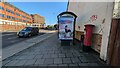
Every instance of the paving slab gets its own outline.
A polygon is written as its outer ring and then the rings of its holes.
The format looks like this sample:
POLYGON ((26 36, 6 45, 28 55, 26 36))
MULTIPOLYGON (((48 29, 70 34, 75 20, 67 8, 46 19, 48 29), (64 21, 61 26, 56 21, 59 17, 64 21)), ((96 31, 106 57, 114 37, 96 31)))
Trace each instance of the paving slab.
POLYGON ((69 64, 69 66, 68 64, 69 68, 79 68, 79 65, 77 64, 69 64))
POLYGON ((11 61, 4 66, 14 66, 20 61, 18 60, 13 60, 11 61))
POLYGON ((59 54, 59 56, 58 54, 59 58, 65 58, 65 54, 59 54))
POLYGON ((36 60, 36 61, 34 65, 36 66, 40 66, 38 65, 44 64, 45 60, 46 59, 40 59, 36 60))
POLYGON ((72 63, 70 58, 63 58, 63 63, 66 64, 71 64, 72 63))
POLYGON ((62 63, 62 58, 55 58, 54 60, 54 64, 62 64, 63 62, 62 63))
POLYGON ((58 64, 59 68, 68 68, 68 64, 59 64, 59 66, 58 64))
POLYGON ((45 59, 44 64, 53 64, 54 62, 54 60, 52 58, 48 59, 49 58, 45 59))
POLYGON ((58 58, 58 54, 51 54, 51 58, 58 58))
POLYGON ((60 67, 56 64, 51 64, 53 65, 48 65, 48 67, 46 68, 58 68, 60 67))
POLYGON ((74 63, 81 63, 81 59, 80 61, 76 56, 75 58, 71 58, 73 64, 74 63))
POLYGON ((35 59, 39 59, 43 58, 43 55, 39 54, 41 55, 37 55, 33 58, 35 59))
POLYGON ((25 65, 25 64, 27 60, 19 60, 16 64, 15 66, 21 66, 25 65))
POLYGON ((43 58, 51 58, 51 54, 44 54, 43 58))
POLYGON ((36 60, 34 59, 30 60, 27 60, 25 64, 23 65, 26 66, 33 66, 35 64, 36 60))

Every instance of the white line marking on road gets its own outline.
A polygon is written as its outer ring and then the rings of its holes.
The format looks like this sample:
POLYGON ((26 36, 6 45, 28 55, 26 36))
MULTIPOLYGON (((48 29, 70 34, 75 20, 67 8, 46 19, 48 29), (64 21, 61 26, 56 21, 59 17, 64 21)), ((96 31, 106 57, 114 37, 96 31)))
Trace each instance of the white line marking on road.
POLYGON ((18 38, 16 37, 11 37, 7 39, 10 39, 8 40, 18 38))
POLYGON ((13 43, 18 41, 20 40, 16 40, 12 41, 9 41, 13 43))
POLYGON ((12 35, 16 35, 14 34, 5 34, 3 35, 2 33, 2 36, 12 35))

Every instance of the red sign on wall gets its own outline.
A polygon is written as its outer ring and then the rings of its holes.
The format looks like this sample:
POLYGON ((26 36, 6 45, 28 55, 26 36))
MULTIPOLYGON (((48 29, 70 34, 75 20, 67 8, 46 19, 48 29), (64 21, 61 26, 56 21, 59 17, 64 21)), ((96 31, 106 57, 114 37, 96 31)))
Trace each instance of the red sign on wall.
POLYGON ((91 21, 95 21, 97 19, 97 15, 93 15, 90 17, 91 21))

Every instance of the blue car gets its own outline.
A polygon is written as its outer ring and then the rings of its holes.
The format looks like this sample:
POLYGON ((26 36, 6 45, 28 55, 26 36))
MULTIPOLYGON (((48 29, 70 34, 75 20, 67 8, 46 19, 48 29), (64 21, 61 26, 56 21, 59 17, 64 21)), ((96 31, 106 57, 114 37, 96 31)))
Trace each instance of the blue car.
POLYGON ((38 35, 39 34, 39 30, 38 27, 26 27, 19 32, 16 34, 20 37, 30 37, 34 35, 38 35))

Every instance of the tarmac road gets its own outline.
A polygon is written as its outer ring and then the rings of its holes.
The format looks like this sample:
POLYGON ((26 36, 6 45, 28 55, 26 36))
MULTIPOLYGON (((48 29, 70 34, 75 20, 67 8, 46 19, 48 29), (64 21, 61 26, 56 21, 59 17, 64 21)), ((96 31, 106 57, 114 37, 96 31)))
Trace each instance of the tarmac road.
POLYGON ((46 33, 41 33, 40 31, 39 35, 33 36, 29 38, 20 38, 17 36, 17 32, 3 32, 1 36, 2 36, 2 48, 4 48, 12 45, 15 44, 19 43, 28 39, 33 38, 37 36, 45 34, 46 33))

